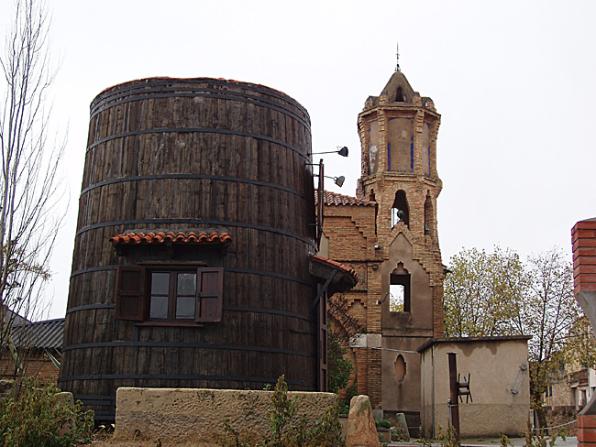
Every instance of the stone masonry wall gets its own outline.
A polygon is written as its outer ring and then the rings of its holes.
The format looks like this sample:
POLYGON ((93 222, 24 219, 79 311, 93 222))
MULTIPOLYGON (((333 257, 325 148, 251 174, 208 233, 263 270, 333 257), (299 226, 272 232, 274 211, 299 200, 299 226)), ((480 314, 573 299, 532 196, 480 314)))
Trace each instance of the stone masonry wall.
MULTIPOLYGON (((165 446, 187 443, 194 445, 202 443, 220 445, 222 440, 233 441, 226 429, 226 424, 239 434, 241 439, 261 440, 269 432, 270 424, 268 415, 271 408, 272 391, 173 388, 135 388, 121 387, 117 391, 114 441, 151 440, 165 446)), ((288 397, 297 399, 298 407, 298 416, 304 416, 311 423, 321 418, 326 411, 337 404, 337 395, 330 393, 304 392, 289 392, 288 397)))

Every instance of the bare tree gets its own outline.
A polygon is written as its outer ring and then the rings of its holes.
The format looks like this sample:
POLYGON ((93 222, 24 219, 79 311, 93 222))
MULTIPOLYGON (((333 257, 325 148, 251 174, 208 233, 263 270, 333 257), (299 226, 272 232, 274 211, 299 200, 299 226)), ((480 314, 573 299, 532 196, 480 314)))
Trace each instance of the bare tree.
POLYGON ((63 153, 64 143, 56 143, 48 137, 50 110, 47 95, 53 77, 47 52, 48 16, 45 7, 34 0, 17 0, 13 25, 7 36, 0 57, 0 139, 1 160, 0 185, 0 346, 9 346, 17 367, 21 364, 13 344, 10 330, 17 318, 34 319, 39 316, 43 306, 42 293, 43 284, 49 277, 49 258, 64 213, 57 212, 61 196, 58 186, 58 167, 63 153))
POLYGON ((518 324, 521 332, 534 335, 533 339, 529 343, 529 354, 532 361, 539 362, 545 362, 552 358, 555 353, 562 352, 569 343, 572 329, 581 316, 581 312, 575 301, 573 291, 573 277, 572 266, 560 251, 552 250, 528 259, 528 270, 530 281, 530 285, 518 324))

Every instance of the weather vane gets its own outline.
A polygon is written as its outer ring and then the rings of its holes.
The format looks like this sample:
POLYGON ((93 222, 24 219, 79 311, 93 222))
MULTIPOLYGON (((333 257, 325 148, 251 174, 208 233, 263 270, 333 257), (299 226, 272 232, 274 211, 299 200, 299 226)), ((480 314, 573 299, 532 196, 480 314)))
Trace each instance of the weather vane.
POLYGON ((396 43, 396 71, 400 71, 399 58, 399 46, 397 41, 396 43))

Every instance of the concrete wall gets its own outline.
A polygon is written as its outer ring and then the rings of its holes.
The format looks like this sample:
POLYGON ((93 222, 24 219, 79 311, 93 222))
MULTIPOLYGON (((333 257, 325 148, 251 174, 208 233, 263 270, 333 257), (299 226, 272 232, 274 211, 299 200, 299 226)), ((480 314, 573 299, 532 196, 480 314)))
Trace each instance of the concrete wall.
MULTIPOLYGON (((124 441, 150 439, 155 442, 159 440, 165 445, 176 445, 182 443, 212 443, 219 445, 226 435, 225 426, 226 422, 245 439, 261 439, 269 430, 269 419, 268 414, 271 407, 272 391, 174 388, 138 388, 120 387, 117 391, 114 441, 124 441)), ((318 420, 331 407, 337 404, 337 395, 330 393, 306 392, 288 392, 289 397, 298 399, 298 414, 306 417, 311 422, 318 420)))
POLYGON ((440 426, 444 431, 448 425, 449 371, 448 366, 448 353, 453 352, 457 354, 457 367, 461 378, 471 373, 471 390, 473 402, 459 404, 461 437, 512 435, 522 435, 526 430, 530 405, 528 361, 527 354, 527 338, 509 339, 495 338, 491 340, 473 339, 466 341, 449 342, 440 339, 422 351, 421 366, 422 371, 421 378, 422 420, 424 434, 429 437, 438 435, 440 426))

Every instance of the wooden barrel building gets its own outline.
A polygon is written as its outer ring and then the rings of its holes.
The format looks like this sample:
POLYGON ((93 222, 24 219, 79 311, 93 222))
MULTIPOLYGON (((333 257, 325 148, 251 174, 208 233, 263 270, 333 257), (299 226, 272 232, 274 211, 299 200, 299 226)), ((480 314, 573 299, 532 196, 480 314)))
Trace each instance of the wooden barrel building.
POLYGON ((92 103, 65 327, 64 356, 59 385, 96 411, 96 420, 113 419, 115 392, 118 386, 236 388, 260 389, 284 373, 291 389, 314 390, 320 387, 317 361, 318 331, 313 303, 317 300, 317 284, 309 272, 310 257, 316 252, 313 189, 310 120, 306 109, 287 95, 262 85, 208 78, 186 79, 154 78, 119 84, 100 93, 92 103))

